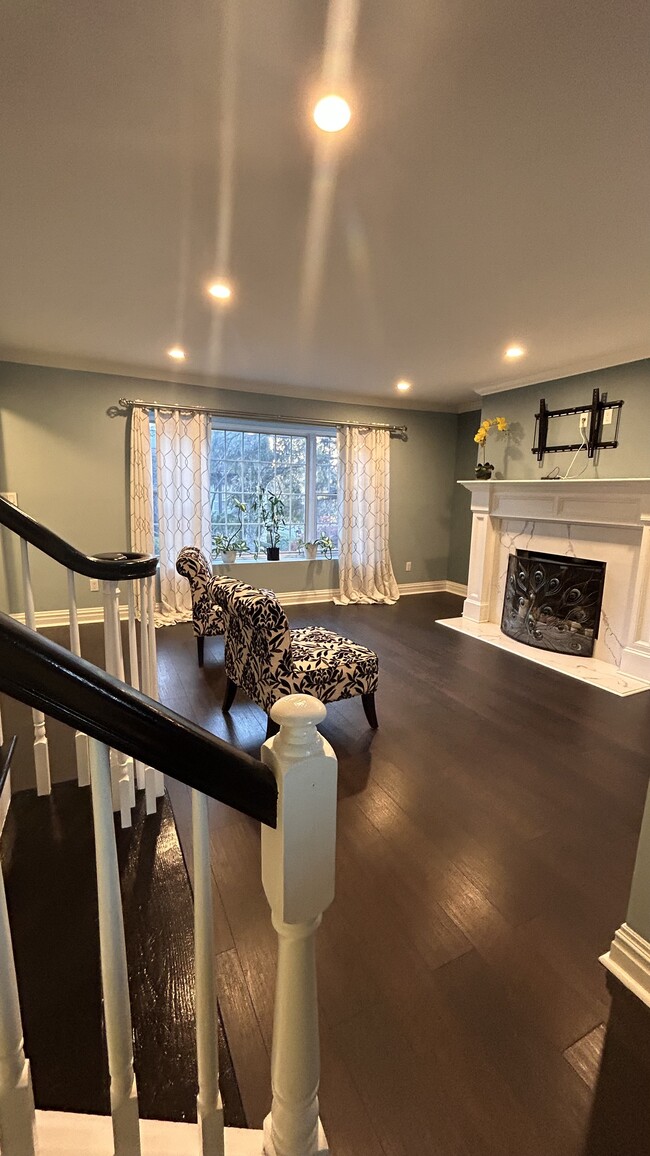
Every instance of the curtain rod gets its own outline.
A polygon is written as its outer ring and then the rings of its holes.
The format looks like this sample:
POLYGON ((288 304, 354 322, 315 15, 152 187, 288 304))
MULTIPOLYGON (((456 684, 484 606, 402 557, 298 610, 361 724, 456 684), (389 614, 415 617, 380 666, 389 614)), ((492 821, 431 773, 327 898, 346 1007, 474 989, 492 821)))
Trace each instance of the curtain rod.
POLYGON ((401 426, 368 422, 367 423, 291 417, 274 414, 246 413, 247 412, 220 410, 208 407, 144 401, 140 399, 119 398, 119 407, 124 408, 142 407, 148 409, 170 410, 177 409, 186 413, 206 413, 212 416, 219 416, 231 418, 300 424, 312 426, 339 427, 347 427, 363 429, 375 429, 388 430, 391 438, 408 441, 407 426, 401 426))

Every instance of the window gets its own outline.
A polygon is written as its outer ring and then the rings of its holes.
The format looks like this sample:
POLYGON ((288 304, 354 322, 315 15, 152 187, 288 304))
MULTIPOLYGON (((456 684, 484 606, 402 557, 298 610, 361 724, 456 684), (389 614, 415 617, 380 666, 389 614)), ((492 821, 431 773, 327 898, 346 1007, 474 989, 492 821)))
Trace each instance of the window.
MULTIPOLYGON (((258 547, 263 557, 266 545, 266 532, 253 517, 251 506, 259 486, 269 486, 284 500, 286 524, 281 528, 280 550, 284 553, 299 553, 298 541, 313 541, 324 535, 332 539, 334 552, 338 550, 337 511, 337 437, 319 430, 295 426, 262 425, 254 422, 227 422, 222 418, 214 418, 212 426, 210 465, 210 496, 212 516, 212 533, 229 536, 238 530, 240 515, 233 501, 243 502, 248 509, 242 518, 242 537, 248 544, 251 557, 258 547)), ((159 551, 156 442, 155 423, 150 421, 153 469, 155 550, 159 551)))
POLYGON ((337 460, 336 437, 315 430, 304 433, 300 427, 257 426, 253 423, 226 424, 223 419, 214 419, 212 430, 210 480, 213 534, 229 535, 238 529, 240 515, 234 504, 235 500, 243 502, 248 508, 242 519, 242 536, 252 552, 266 549, 266 532, 254 518, 251 507, 259 485, 271 487, 284 500, 286 524, 281 528, 280 550, 285 553, 298 552, 300 540, 312 541, 324 534, 331 538, 337 549, 337 460))
POLYGON ((337 549, 337 438, 315 430, 297 433, 294 429, 248 423, 226 424, 214 418, 210 451, 210 499, 213 534, 231 535, 239 526, 239 514, 234 499, 247 507, 242 519, 242 535, 252 551, 266 549, 266 533, 253 516, 251 507, 259 486, 270 486, 285 502, 286 525, 281 527, 280 548, 283 553, 297 553, 299 540, 312 541, 325 533, 337 549))

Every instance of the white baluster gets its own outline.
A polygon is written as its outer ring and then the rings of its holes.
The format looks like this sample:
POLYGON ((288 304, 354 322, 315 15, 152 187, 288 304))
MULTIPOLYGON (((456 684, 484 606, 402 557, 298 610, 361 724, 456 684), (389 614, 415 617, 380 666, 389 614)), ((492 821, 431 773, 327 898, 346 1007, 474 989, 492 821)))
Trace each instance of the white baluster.
POLYGON ((24 1054, 22 1025, 4 881, 0 870, 0 1145, 3 1156, 35 1156, 36 1150, 34 1103, 29 1063, 24 1054))
MULTIPOLYGON (((42 796, 51 793, 51 786, 48 743, 45 724, 45 715, 40 711, 32 709, 34 733, 34 753, 37 793, 42 796)), ((33 591, 31 579, 28 544, 25 540, 21 539, 22 566, 26 625, 32 630, 36 631, 33 591)))
POLYGON ((264 744, 261 757, 273 770, 278 786, 278 828, 262 827, 262 879, 279 942, 272 1054, 272 1109, 264 1124, 264 1156, 315 1156, 329 1152, 319 1117, 318 1091, 320 1076, 320 1062, 314 937, 323 911, 334 898, 337 763, 333 750, 315 728, 327 714, 324 705, 309 695, 290 695, 276 703, 270 714, 281 727, 279 734, 264 744))
MULTIPOLYGON (((150 688, 149 695, 159 701, 159 691, 157 661, 157 653, 155 629, 155 612, 154 601, 155 575, 147 579, 148 617, 149 644, 148 651, 150 670, 150 688)), ((161 771, 154 771, 155 793, 157 797, 164 795, 164 777, 161 771)))
POLYGON ((224 1130, 223 1109, 219 1081, 217 1002, 214 963, 213 913, 208 812, 208 801, 205 795, 193 789, 192 794, 192 821, 193 841, 196 1022, 198 1081, 197 1114, 200 1138, 200 1153, 204 1156, 224 1156, 224 1130))
MULTIPOLYGON (((70 648, 74 655, 81 657, 81 650, 76 597, 74 572, 67 570, 69 613, 70 648)), ((75 744, 76 760, 79 786, 89 786, 88 737, 78 729, 75 733, 75 744)))
POLYGON ((133 1066, 132 1035, 127 964, 118 866, 111 798, 111 773, 109 751, 105 745, 91 738, 89 744, 98 898, 102 984, 110 1081, 110 1096, 115 1156, 141 1156, 136 1082, 133 1066))
MULTIPOLYGON (((115 582, 102 580, 102 588, 104 611, 105 662, 107 672, 123 680, 124 673, 121 646, 117 586, 115 582)), ((131 808, 135 803, 132 768, 132 762, 121 752, 112 749, 110 754, 113 809, 120 811, 122 828, 131 827, 131 808)))
MULTIPOLYGON (((140 689, 138 652, 135 611, 135 585, 132 579, 127 585, 128 627, 129 651, 129 670, 131 686, 135 689, 140 689)), ((144 765, 138 760, 134 760, 134 767, 135 781, 138 789, 143 789, 145 784, 145 772, 144 765)))

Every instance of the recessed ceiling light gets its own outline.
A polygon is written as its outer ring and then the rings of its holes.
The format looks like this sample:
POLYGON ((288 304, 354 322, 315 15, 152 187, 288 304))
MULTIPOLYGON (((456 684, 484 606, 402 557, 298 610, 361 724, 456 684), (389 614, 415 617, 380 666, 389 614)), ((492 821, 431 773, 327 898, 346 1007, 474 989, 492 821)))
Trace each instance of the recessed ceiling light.
POLYGON ((322 131, 332 133, 341 131, 347 126, 351 118, 351 112, 349 104, 341 97, 333 93, 320 99, 315 106, 313 112, 313 117, 316 124, 322 131))
POLYGON ((408 392, 411 388, 411 383, 406 380, 399 380, 396 384, 396 389, 401 392, 408 392))
POLYGON ((212 282, 208 287, 208 293, 214 298, 221 301, 227 301, 231 299, 232 295, 232 288, 229 283, 223 280, 212 282))
POLYGON ((174 360, 181 361, 185 360, 186 356, 185 351, 181 348, 177 346, 174 346, 167 350, 167 355, 174 360))
POLYGON ((505 358, 511 360, 515 360, 525 355, 526 349, 518 344, 514 344, 506 348, 504 355, 505 358))

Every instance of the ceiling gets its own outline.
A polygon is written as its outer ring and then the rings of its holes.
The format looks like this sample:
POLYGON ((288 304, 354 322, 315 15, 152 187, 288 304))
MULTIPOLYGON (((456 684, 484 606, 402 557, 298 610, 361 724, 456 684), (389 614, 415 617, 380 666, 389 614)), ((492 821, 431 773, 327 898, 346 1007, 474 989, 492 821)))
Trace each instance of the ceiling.
POLYGON ((282 392, 460 409, 482 390, 547 379, 650 355, 650 149, 650 8, 645 0, 401 0, 195 0, 5 1, 0 57, 0 357, 212 384, 218 375, 282 392), (308 117, 313 98, 334 85, 348 97, 354 114, 348 130, 336 137, 319 134, 308 117), (208 279, 226 272, 236 288, 232 304, 221 309, 204 292, 208 279), (514 340, 527 347, 527 357, 514 364, 503 362, 503 349, 514 340), (176 342, 188 351, 182 370, 175 369, 165 351, 176 342), (412 393, 398 401, 392 385, 399 376, 412 380, 412 393))

